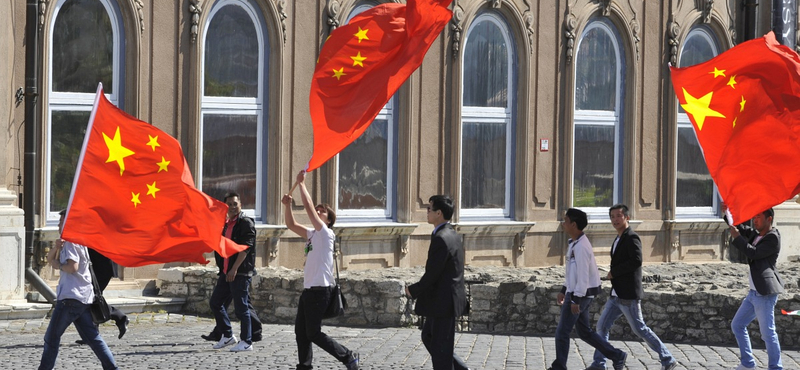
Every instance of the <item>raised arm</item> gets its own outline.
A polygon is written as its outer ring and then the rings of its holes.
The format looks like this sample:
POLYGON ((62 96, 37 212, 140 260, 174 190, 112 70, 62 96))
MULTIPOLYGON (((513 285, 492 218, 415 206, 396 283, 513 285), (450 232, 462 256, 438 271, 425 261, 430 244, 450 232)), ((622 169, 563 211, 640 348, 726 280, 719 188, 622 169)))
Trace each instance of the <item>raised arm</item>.
POLYGON ((317 213, 314 206, 313 201, 308 191, 304 182, 305 180, 306 172, 303 170, 298 173, 296 180, 298 184, 302 202, 307 214, 313 225, 315 230, 319 231, 323 228, 324 224, 317 213))
POLYGON ((307 238, 307 232, 306 228, 302 225, 296 222, 292 212, 291 205, 293 199, 289 194, 285 194, 281 201, 284 206, 285 223, 288 229, 289 229, 304 239, 307 238))

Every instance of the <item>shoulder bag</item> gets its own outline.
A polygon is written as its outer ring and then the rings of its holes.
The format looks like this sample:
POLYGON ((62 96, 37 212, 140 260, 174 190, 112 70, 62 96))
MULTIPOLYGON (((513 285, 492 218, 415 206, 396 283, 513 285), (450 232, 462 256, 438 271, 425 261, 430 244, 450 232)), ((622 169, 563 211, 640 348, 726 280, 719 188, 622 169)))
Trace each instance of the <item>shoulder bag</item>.
POLYGON ((94 324, 100 324, 110 320, 110 309, 105 299, 102 295, 102 292, 99 287, 92 265, 90 260, 89 266, 94 293, 94 300, 90 306, 90 310, 94 324))
POLYGON ((335 254, 335 246, 334 249, 333 257, 336 267, 336 278, 335 285, 331 292, 331 296, 326 310, 322 317, 325 319, 335 318, 344 315, 347 304, 346 300, 341 290, 339 283, 339 274, 338 263, 335 254))

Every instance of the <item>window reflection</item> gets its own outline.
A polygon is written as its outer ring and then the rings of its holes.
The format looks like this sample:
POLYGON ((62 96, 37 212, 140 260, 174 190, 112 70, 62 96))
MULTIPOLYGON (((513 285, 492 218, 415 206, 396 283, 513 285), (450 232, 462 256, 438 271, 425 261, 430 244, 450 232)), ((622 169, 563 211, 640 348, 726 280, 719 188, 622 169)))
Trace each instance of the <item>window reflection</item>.
POLYGON ((255 209, 257 148, 257 116, 206 114, 203 120, 203 191, 216 199, 222 199, 226 193, 233 190, 240 194, 243 209, 255 209))
POLYGON ((385 209, 387 205, 387 175, 388 121, 384 119, 376 119, 360 137, 339 154, 339 184, 338 207, 344 209, 385 209))
POLYGON ((465 164, 462 168, 462 186, 461 203, 463 208, 505 208, 506 170, 506 129, 505 124, 489 123, 464 123, 462 129, 462 160, 465 164))
POLYGON ((74 176, 77 168, 80 153, 90 115, 90 111, 53 111, 51 118, 52 140, 50 150, 51 155, 50 172, 50 199, 49 212, 57 212, 67 208, 74 176))
POLYGON ((54 91, 69 92, 95 93, 98 82, 102 82, 105 91, 109 92, 113 91, 113 35, 111 21, 102 3, 95 0, 72 0, 64 3, 61 8, 56 19, 53 30, 52 81, 54 91))
POLYGON ((615 47, 610 35, 604 28, 596 27, 586 32, 580 44, 576 60, 576 76, 575 99, 576 110, 608 110, 612 111, 616 109, 617 59, 615 47))
POLYGON ((205 96, 256 97, 258 92, 258 81, 259 51, 257 34, 251 18, 241 6, 229 5, 220 9, 214 16, 209 26, 206 40, 205 61, 205 96))
POLYGON ((464 84, 463 105, 468 106, 497 107, 506 107, 508 103, 508 49, 501 30, 495 23, 488 21, 482 21, 471 29, 469 40, 465 47, 464 70, 464 84))
POLYGON ((614 126, 595 126, 584 125, 575 127, 574 181, 573 207, 609 207, 613 205, 614 201, 612 192, 614 187, 614 162, 608 158, 614 158, 614 126))

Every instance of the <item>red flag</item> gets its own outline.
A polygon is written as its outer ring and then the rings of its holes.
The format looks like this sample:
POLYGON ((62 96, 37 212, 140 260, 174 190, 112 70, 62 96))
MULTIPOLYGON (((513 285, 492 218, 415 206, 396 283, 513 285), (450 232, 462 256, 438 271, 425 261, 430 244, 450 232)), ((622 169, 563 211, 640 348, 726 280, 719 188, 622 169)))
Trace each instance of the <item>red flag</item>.
POLYGON ((407 5, 394 3, 381 4, 361 13, 345 25, 334 30, 322 48, 312 80, 310 98, 310 109, 314 133, 314 151, 306 169, 310 171, 319 167, 359 137, 367 128, 390 98, 404 82, 421 64, 425 54, 452 16, 447 7, 452 0, 409 0, 407 5))
POLYGON ((691 120, 703 152, 708 169, 733 217, 734 224, 742 223, 759 213, 796 195, 800 189, 800 57, 791 49, 779 44, 771 32, 764 37, 742 43, 706 62, 686 68, 671 68, 672 83, 679 101, 691 120))
POLYGON ((128 115, 107 101, 100 85, 80 157, 62 235, 63 239, 94 249, 121 265, 131 267, 160 263, 181 261, 207 263, 202 253, 216 251, 226 257, 248 248, 220 236, 225 221, 227 206, 196 189, 179 143, 175 139, 151 125, 128 115))

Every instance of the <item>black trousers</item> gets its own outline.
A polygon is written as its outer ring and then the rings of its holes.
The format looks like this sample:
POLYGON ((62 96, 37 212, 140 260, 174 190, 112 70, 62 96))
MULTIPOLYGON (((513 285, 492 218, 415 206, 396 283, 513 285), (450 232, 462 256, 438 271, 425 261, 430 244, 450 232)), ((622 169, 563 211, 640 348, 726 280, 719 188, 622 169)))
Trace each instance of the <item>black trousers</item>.
POLYGON ((313 356, 312 342, 344 364, 346 364, 351 360, 352 352, 321 331, 322 317, 328 305, 333 287, 314 287, 303 291, 300 297, 295 324, 295 332, 298 349, 298 364, 296 369, 300 370, 311 369, 313 356))
POLYGON ((421 337, 423 343, 431 356, 434 370, 467 370, 468 368, 464 361, 454 353, 454 337, 456 317, 425 317, 425 321, 423 325, 421 337))

